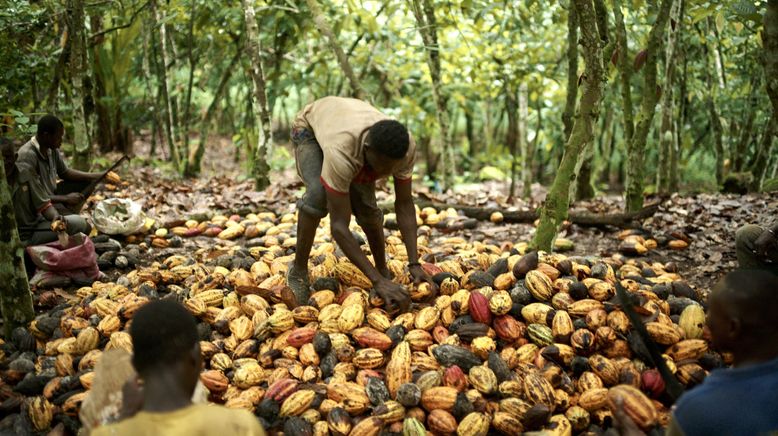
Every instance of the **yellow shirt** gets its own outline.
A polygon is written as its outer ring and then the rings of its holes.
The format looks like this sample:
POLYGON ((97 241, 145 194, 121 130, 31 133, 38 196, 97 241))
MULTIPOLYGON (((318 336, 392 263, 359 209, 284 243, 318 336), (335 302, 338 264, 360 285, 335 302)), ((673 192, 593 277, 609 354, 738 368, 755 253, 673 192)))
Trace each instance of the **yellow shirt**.
MULTIPOLYGON (((296 128, 305 128, 312 131, 323 152, 323 161, 321 179, 326 189, 341 193, 348 193, 351 182, 363 183, 371 181, 370 175, 362 172, 364 164, 364 142, 368 128, 380 120, 392 119, 367 103, 358 99, 329 96, 317 100, 303 108, 297 115, 292 126, 296 128)), ((408 180, 412 177, 416 151, 415 143, 411 135, 408 151, 393 175, 395 179, 408 180)))
POLYGON ((133 417, 117 423, 96 428, 92 431, 91 436, 154 436, 159 435, 216 436, 236 435, 255 436, 266 436, 256 417, 246 410, 237 410, 211 404, 196 404, 172 412, 162 413, 140 412, 133 417))

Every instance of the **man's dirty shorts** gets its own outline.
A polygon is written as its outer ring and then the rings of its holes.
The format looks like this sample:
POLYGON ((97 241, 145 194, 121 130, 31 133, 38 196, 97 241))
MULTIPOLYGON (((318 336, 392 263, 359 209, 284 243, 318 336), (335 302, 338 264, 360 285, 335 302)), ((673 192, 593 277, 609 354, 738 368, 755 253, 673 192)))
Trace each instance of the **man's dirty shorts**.
MULTIPOLYGON (((313 133, 309 129, 299 128, 292 129, 291 137, 294 147, 297 171, 306 186, 306 191, 297 204, 298 209, 315 217, 322 218, 328 214, 326 192, 320 178, 323 164, 323 152, 313 133)), ((383 224, 383 214, 377 204, 374 183, 351 183, 349 190, 352 212, 360 226, 374 226, 383 224)))

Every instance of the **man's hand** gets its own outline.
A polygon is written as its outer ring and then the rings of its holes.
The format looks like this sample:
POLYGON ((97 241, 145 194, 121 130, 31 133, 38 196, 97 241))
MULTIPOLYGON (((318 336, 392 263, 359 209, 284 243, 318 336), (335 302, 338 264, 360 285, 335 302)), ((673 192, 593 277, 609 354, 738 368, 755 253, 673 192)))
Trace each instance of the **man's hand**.
POLYGON ((84 198, 82 194, 75 192, 64 195, 62 198, 63 202, 64 203, 68 205, 76 205, 82 202, 84 198))
POLYGON ((410 265, 409 270, 412 278, 415 285, 418 285, 423 282, 427 282, 430 286, 431 294, 427 299, 431 299, 437 296, 438 291, 438 287, 429 275, 424 270, 421 265, 415 264, 411 266, 410 265))
POLYGON ((775 251, 778 250, 778 240, 774 234, 768 229, 765 229, 757 239, 754 243, 756 255, 763 259, 776 260, 771 258, 771 251, 775 251))
POLYGON ((383 278, 373 283, 374 290, 384 299, 386 311, 390 314, 404 313, 408 311, 410 304, 410 293, 402 286, 397 284, 386 278, 383 278))

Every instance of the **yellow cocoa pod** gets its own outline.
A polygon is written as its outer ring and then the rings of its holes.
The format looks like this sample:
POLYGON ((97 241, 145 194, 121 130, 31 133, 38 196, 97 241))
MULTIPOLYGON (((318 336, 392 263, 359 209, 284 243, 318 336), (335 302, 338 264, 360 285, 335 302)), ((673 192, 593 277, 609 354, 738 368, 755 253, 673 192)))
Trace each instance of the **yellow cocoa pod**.
POLYGON ((299 390, 291 395, 281 404, 279 417, 299 416, 309 408, 316 396, 315 392, 311 390, 299 390))
POLYGON ((706 317, 704 309, 699 305, 695 304, 691 304, 683 310, 680 316, 678 325, 683 329, 686 339, 698 339, 702 338, 706 317))
POLYGON ((480 412, 472 412, 463 418, 457 428, 457 436, 486 436, 490 426, 490 420, 488 415, 480 412))
POLYGON ((658 422, 658 413, 651 400, 637 388, 629 385, 619 385, 611 388, 607 394, 607 403, 612 413, 615 412, 619 398, 623 405, 624 412, 640 427, 645 430, 652 428, 658 422))

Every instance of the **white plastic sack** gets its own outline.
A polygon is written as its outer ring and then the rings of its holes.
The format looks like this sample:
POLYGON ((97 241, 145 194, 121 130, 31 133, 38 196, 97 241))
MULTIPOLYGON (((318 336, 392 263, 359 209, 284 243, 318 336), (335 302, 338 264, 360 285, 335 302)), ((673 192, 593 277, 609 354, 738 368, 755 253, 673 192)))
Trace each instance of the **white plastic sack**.
POLYGON ((93 220, 96 227, 101 233, 112 235, 130 235, 138 232, 143 228, 146 217, 139 204, 128 199, 112 198, 98 202, 93 212, 93 220))

